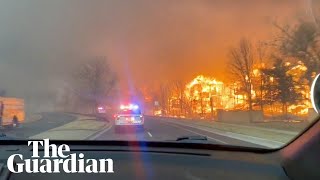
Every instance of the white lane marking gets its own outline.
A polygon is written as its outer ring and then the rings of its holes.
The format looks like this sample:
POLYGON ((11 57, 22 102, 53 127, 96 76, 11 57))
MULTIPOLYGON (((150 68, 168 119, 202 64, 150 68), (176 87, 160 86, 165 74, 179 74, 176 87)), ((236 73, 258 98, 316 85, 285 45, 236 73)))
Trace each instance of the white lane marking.
POLYGON ((113 125, 109 125, 108 127, 101 131, 97 134, 90 138, 88 139, 91 140, 95 140, 96 139, 103 134, 109 130, 110 130, 113 125))
POLYGON ((151 133, 149 132, 147 132, 150 137, 153 137, 151 133))
POLYGON ((169 123, 165 123, 167 124, 178 128, 183 129, 190 132, 203 136, 205 136, 209 139, 211 139, 218 142, 225 144, 229 144, 228 143, 212 137, 204 135, 200 133, 190 130, 186 128, 184 128, 180 126, 174 125, 169 123))

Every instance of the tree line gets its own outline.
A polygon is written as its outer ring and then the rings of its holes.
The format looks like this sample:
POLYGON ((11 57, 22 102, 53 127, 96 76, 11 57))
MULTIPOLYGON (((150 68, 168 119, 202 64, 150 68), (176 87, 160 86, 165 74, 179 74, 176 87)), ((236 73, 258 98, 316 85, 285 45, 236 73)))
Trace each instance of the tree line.
POLYGON ((228 67, 233 80, 240 82, 247 97, 248 110, 253 110, 252 105, 255 101, 259 104, 262 110, 264 105, 271 105, 277 102, 282 104, 282 112, 287 117, 288 106, 297 103, 302 103, 309 98, 308 96, 312 81, 320 70, 320 48, 319 39, 320 37, 319 30, 313 22, 301 20, 298 24, 290 26, 281 26, 275 23, 273 24, 280 32, 278 36, 270 41, 258 44, 254 47, 248 39, 244 38, 234 47, 230 49, 228 67), (254 87, 258 95, 253 101, 252 88, 254 87), (255 68, 259 71, 260 76, 255 76, 254 72, 255 68), (294 72, 295 68, 299 68, 300 72, 294 72))
MULTIPOLYGON (((274 22, 273 25, 278 31, 278 35, 267 41, 259 41, 254 43, 249 39, 244 37, 230 48, 227 55, 228 60, 227 67, 229 82, 231 84, 235 83, 239 85, 238 93, 245 94, 245 109, 251 111, 255 110, 258 104, 260 110, 264 111, 265 106, 271 107, 275 104, 281 104, 281 112, 286 118, 288 114, 288 106, 295 104, 302 104, 310 100, 309 93, 311 84, 316 74, 320 72, 320 33, 317 25, 310 21, 303 20, 299 20, 299 22, 293 25, 280 25, 274 22)), ((192 99, 188 99, 184 92, 186 83, 182 81, 172 81, 160 85, 154 98, 159 101, 159 108, 163 114, 183 116, 193 113, 192 99), (172 109, 173 105, 176 108, 172 109)), ((211 112, 212 114, 212 100, 210 97, 211 112)), ((202 105, 201 98, 199 103, 202 105)))
POLYGON ((62 92, 58 105, 62 110, 67 111, 87 113, 96 113, 98 106, 110 105, 114 98, 116 97, 115 88, 118 82, 117 75, 112 69, 106 57, 101 56, 90 59, 86 61, 82 61, 75 65, 64 84, 63 92, 62 92))

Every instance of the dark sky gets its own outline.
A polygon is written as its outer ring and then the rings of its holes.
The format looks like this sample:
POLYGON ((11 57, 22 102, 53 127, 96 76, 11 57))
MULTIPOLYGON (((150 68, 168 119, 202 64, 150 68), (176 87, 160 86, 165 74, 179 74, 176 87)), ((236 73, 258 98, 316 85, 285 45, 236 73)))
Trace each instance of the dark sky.
POLYGON ((18 96, 45 96, 48 91, 53 91, 60 85, 62 80, 68 73, 68 69, 82 60, 87 60, 97 56, 107 56, 113 68, 118 74, 121 86, 129 82, 140 84, 151 84, 158 81, 176 79, 188 80, 198 74, 213 75, 223 80, 227 49, 234 44, 242 37, 248 37, 253 40, 266 39, 275 34, 271 21, 286 22, 292 22, 299 16, 307 14, 307 0, 173 0, 161 0, 157 1, 143 0, 115 0, 111 1, 103 0, 56 0, 52 1, 36 0, 22 1, 14 0, 0 1, 0 88, 8 89, 10 94, 18 96))

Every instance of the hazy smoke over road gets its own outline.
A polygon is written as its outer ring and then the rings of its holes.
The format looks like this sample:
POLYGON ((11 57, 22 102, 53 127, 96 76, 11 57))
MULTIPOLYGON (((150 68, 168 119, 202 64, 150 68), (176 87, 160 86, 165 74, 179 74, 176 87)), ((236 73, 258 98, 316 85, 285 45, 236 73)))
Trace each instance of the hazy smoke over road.
POLYGON ((274 20, 286 21, 299 15, 299 11, 303 13, 305 4, 303 0, 262 1, 248 0, 241 1, 221 0, 174 1, 170 0, 150 1, 115 0, 111 1, 58 0, 52 1, 32 0, 30 1, 1 1, 0 8, 0 89, 6 89, 9 96, 18 96, 39 104, 50 106, 50 96, 54 97, 57 89, 61 86, 62 81, 68 74, 70 68, 81 60, 89 59, 95 56, 107 56, 111 64, 118 73, 120 83, 124 86, 129 82, 134 84, 153 83, 154 79, 160 80, 171 79, 189 79, 195 75, 200 73, 212 75, 222 78, 226 49, 243 36, 249 36, 253 39, 267 38, 273 34, 270 22, 274 20))

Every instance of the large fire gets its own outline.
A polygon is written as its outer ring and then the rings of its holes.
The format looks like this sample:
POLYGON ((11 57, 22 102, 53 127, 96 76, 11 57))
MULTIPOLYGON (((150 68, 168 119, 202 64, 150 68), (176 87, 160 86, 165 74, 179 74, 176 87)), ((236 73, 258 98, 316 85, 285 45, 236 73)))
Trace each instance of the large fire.
MULTIPOLYGON (((249 110, 248 99, 245 91, 238 82, 228 83, 218 80, 213 77, 209 77, 202 75, 198 75, 183 87, 183 90, 175 91, 169 95, 168 106, 165 112, 167 115, 195 115, 197 114, 203 116, 209 115, 211 117, 216 115, 218 109, 229 110, 249 110)), ((253 110, 262 110, 265 116, 281 115, 283 110, 283 104, 277 101, 264 103, 261 99, 263 100, 265 94, 262 89, 263 83, 261 76, 264 76, 260 68, 265 68, 265 64, 257 64, 252 72, 251 83, 252 106, 253 110)), ((303 116, 307 114, 311 105, 308 99, 310 99, 310 91, 305 82, 295 86, 297 90, 303 95, 303 99, 299 103, 287 105, 287 112, 293 115, 303 116)), ((289 62, 284 65, 291 67, 287 73, 293 76, 295 81, 299 82, 306 70, 306 67, 300 62, 296 65, 291 65, 289 62)), ((277 80, 273 77, 269 77, 270 82, 274 82, 277 80)), ((160 114, 164 113, 161 110, 160 114)))
MULTIPOLYGON (((200 114, 215 113, 216 109, 232 110, 239 109, 244 110, 248 108, 247 102, 247 98, 244 92, 240 90, 240 85, 236 83, 231 84, 227 84, 212 77, 208 77, 201 75, 199 75, 186 85, 185 90, 185 96, 192 102, 192 106, 195 112, 196 113, 200 114)), ((297 115, 306 115, 310 106, 309 102, 307 100, 297 105, 292 105, 288 106, 288 112, 297 115)), ((299 65, 293 67, 291 72, 299 73, 299 70, 304 72, 305 68, 299 64, 299 65)), ((302 90, 302 94, 308 99, 309 94, 307 90, 302 90)), ((258 111, 260 107, 257 103, 253 103, 253 108, 258 111)), ((256 68, 253 72, 254 76, 258 76, 260 71, 256 68)), ((253 86, 252 95, 254 101, 256 97, 256 92, 253 86)), ((267 104, 265 110, 267 114, 269 109, 267 104)), ((273 109, 278 109, 276 108, 273 107, 273 109)))
POLYGON ((243 106, 245 100, 245 96, 237 93, 237 89, 240 87, 236 84, 232 84, 231 86, 227 86, 221 81, 219 81, 214 78, 210 77, 206 77, 202 75, 199 75, 186 85, 185 92, 186 97, 194 103, 192 105, 197 113, 201 113, 203 114, 211 112, 217 109, 232 109, 243 106))

